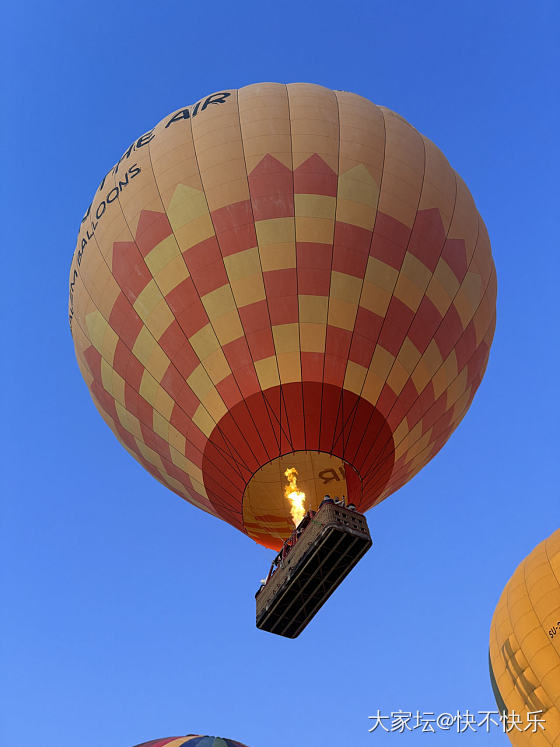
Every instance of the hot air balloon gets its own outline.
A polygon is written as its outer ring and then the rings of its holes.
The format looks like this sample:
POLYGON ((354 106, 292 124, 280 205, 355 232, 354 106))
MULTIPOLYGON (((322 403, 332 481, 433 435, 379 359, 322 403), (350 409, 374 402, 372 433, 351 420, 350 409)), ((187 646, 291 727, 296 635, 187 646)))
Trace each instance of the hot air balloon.
POLYGON ((513 745, 534 747, 560 744, 560 529, 538 545, 521 563, 503 590, 491 623, 489 658, 491 682, 500 712, 508 714, 505 722, 508 735, 513 745))
POLYGON ((196 735, 187 735, 182 737, 171 737, 153 740, 134 746, 137 747, 182 747, 186 744, 189 747, 248 747, 237 741, 220 737, 196 735))
POLYGON ((496 278, 487 231, 468 190, 437 147, 398 115, 358 95, 309 84, 264 83, 217 92, 176 111, 134 141, 101 182, 83 218, 70 271, 69 317, 78 363, 97 408, 124 447, 160 482, 197 507, 226 521, 262 545, 278 550, 295 526, 284 492, 287 470, 296 469, 298 490, 306 494, 306 508, 315 510, 326 493, 344 497, 363 513, 405 484, 441 449, 468 409, 485 370, 495 325, 496 278))

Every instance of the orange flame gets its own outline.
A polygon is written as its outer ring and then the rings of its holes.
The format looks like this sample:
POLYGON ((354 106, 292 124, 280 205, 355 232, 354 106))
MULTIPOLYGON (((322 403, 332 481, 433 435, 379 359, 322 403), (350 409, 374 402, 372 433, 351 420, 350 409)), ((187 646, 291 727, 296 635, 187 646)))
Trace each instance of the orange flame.
POLYGON ((291 504, 290 509, 294 525, 297 527, 305 515, 305 493, 297 490, 297 478, 298 472, 296 468, 288 468, 284 473, 288 481, 288 485, 285 487, 284 492, 285 496, 291 504))

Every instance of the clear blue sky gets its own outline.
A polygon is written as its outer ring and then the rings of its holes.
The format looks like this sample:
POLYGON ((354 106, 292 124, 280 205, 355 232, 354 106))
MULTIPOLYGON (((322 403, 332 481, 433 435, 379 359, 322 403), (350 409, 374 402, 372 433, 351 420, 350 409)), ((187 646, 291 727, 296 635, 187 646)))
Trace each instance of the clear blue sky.
POLYGON ((560 19, 556 0, 530 2, 366 2, 196 3, 185 1, 88 2, 10 2, 3 11, 0 52, 3 78, 2 153, 2 442, 0 744, 32 743, 48 747, 126 747, 155 737, 194 732, 226 735, 255 747, 358 747, 417 739, 448 744, 509 744, 503 734, 368 734, 368 716, 380 711, 476 711, 494 707, 487 666, 489 624, 500 591, 522 557, 560 524, 557 478, 558 442, 558 169, 557 37, 560 19), (375 546, 298 640, 286 640, 255 630, 253 593, 273 554, 163 489, 118 444, 94 408, 76 365, 67 319, 67 278, 79 223, 99 180, 132 140, 171 111, 214 91, 265 80, 313 82, 358 93, 397 111, 438 144, 468 184, 489 230, 498 274, 498 326, 487 373, 468 415, 442 452, 410 484, 368 514, 375 546))

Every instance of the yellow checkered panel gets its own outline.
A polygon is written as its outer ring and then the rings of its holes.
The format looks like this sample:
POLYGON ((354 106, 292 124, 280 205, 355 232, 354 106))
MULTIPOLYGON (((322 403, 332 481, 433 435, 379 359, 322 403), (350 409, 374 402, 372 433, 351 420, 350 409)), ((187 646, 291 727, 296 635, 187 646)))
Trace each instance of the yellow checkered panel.
POLYGON ((276 548, 292 522, 281 484, 269 489, 247 489, 253 477, 274 460, 283 465, 303 453, 319 453, 317 465, 337 465, 346 470, 348 498, 364 511, 401 487, 439 451, 466 412, 485 371, 495 324, 496 278, 487 232, 467 188, 439 150, 400 116, 357 95, 310 84, 264 83, 216 92, 174 112, 136 139, 102 180, 81 223, 70 273, 69 315, 78 364, 97 408, 125 448, 162 483, 196 506, 223 519, 265 545, 276 548))
POLYGON ((500 709, 509 712, 510 723, 522 721, 508 732, 513 745, 551 745, 560 746, 560 529, 530 552, 518 567, 503 591, 493 617, 490 633, 490 672, 495 695, 500 709), (533 725, 537 719, 543 722, 542 727, 533 725))

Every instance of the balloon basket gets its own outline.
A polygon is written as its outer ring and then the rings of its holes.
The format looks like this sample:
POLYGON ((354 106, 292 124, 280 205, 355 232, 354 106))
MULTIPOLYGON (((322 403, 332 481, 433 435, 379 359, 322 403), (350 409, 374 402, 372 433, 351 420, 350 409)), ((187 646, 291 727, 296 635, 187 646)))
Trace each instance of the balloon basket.
POLYGON ((274 561, 267 579, 256 593, 256 628, 290 638, 297 637, 370 547, 372 542, 365 516, 356 511, 333 502, 322 503, 316 514, 308 514, 288 539, 274 561))

